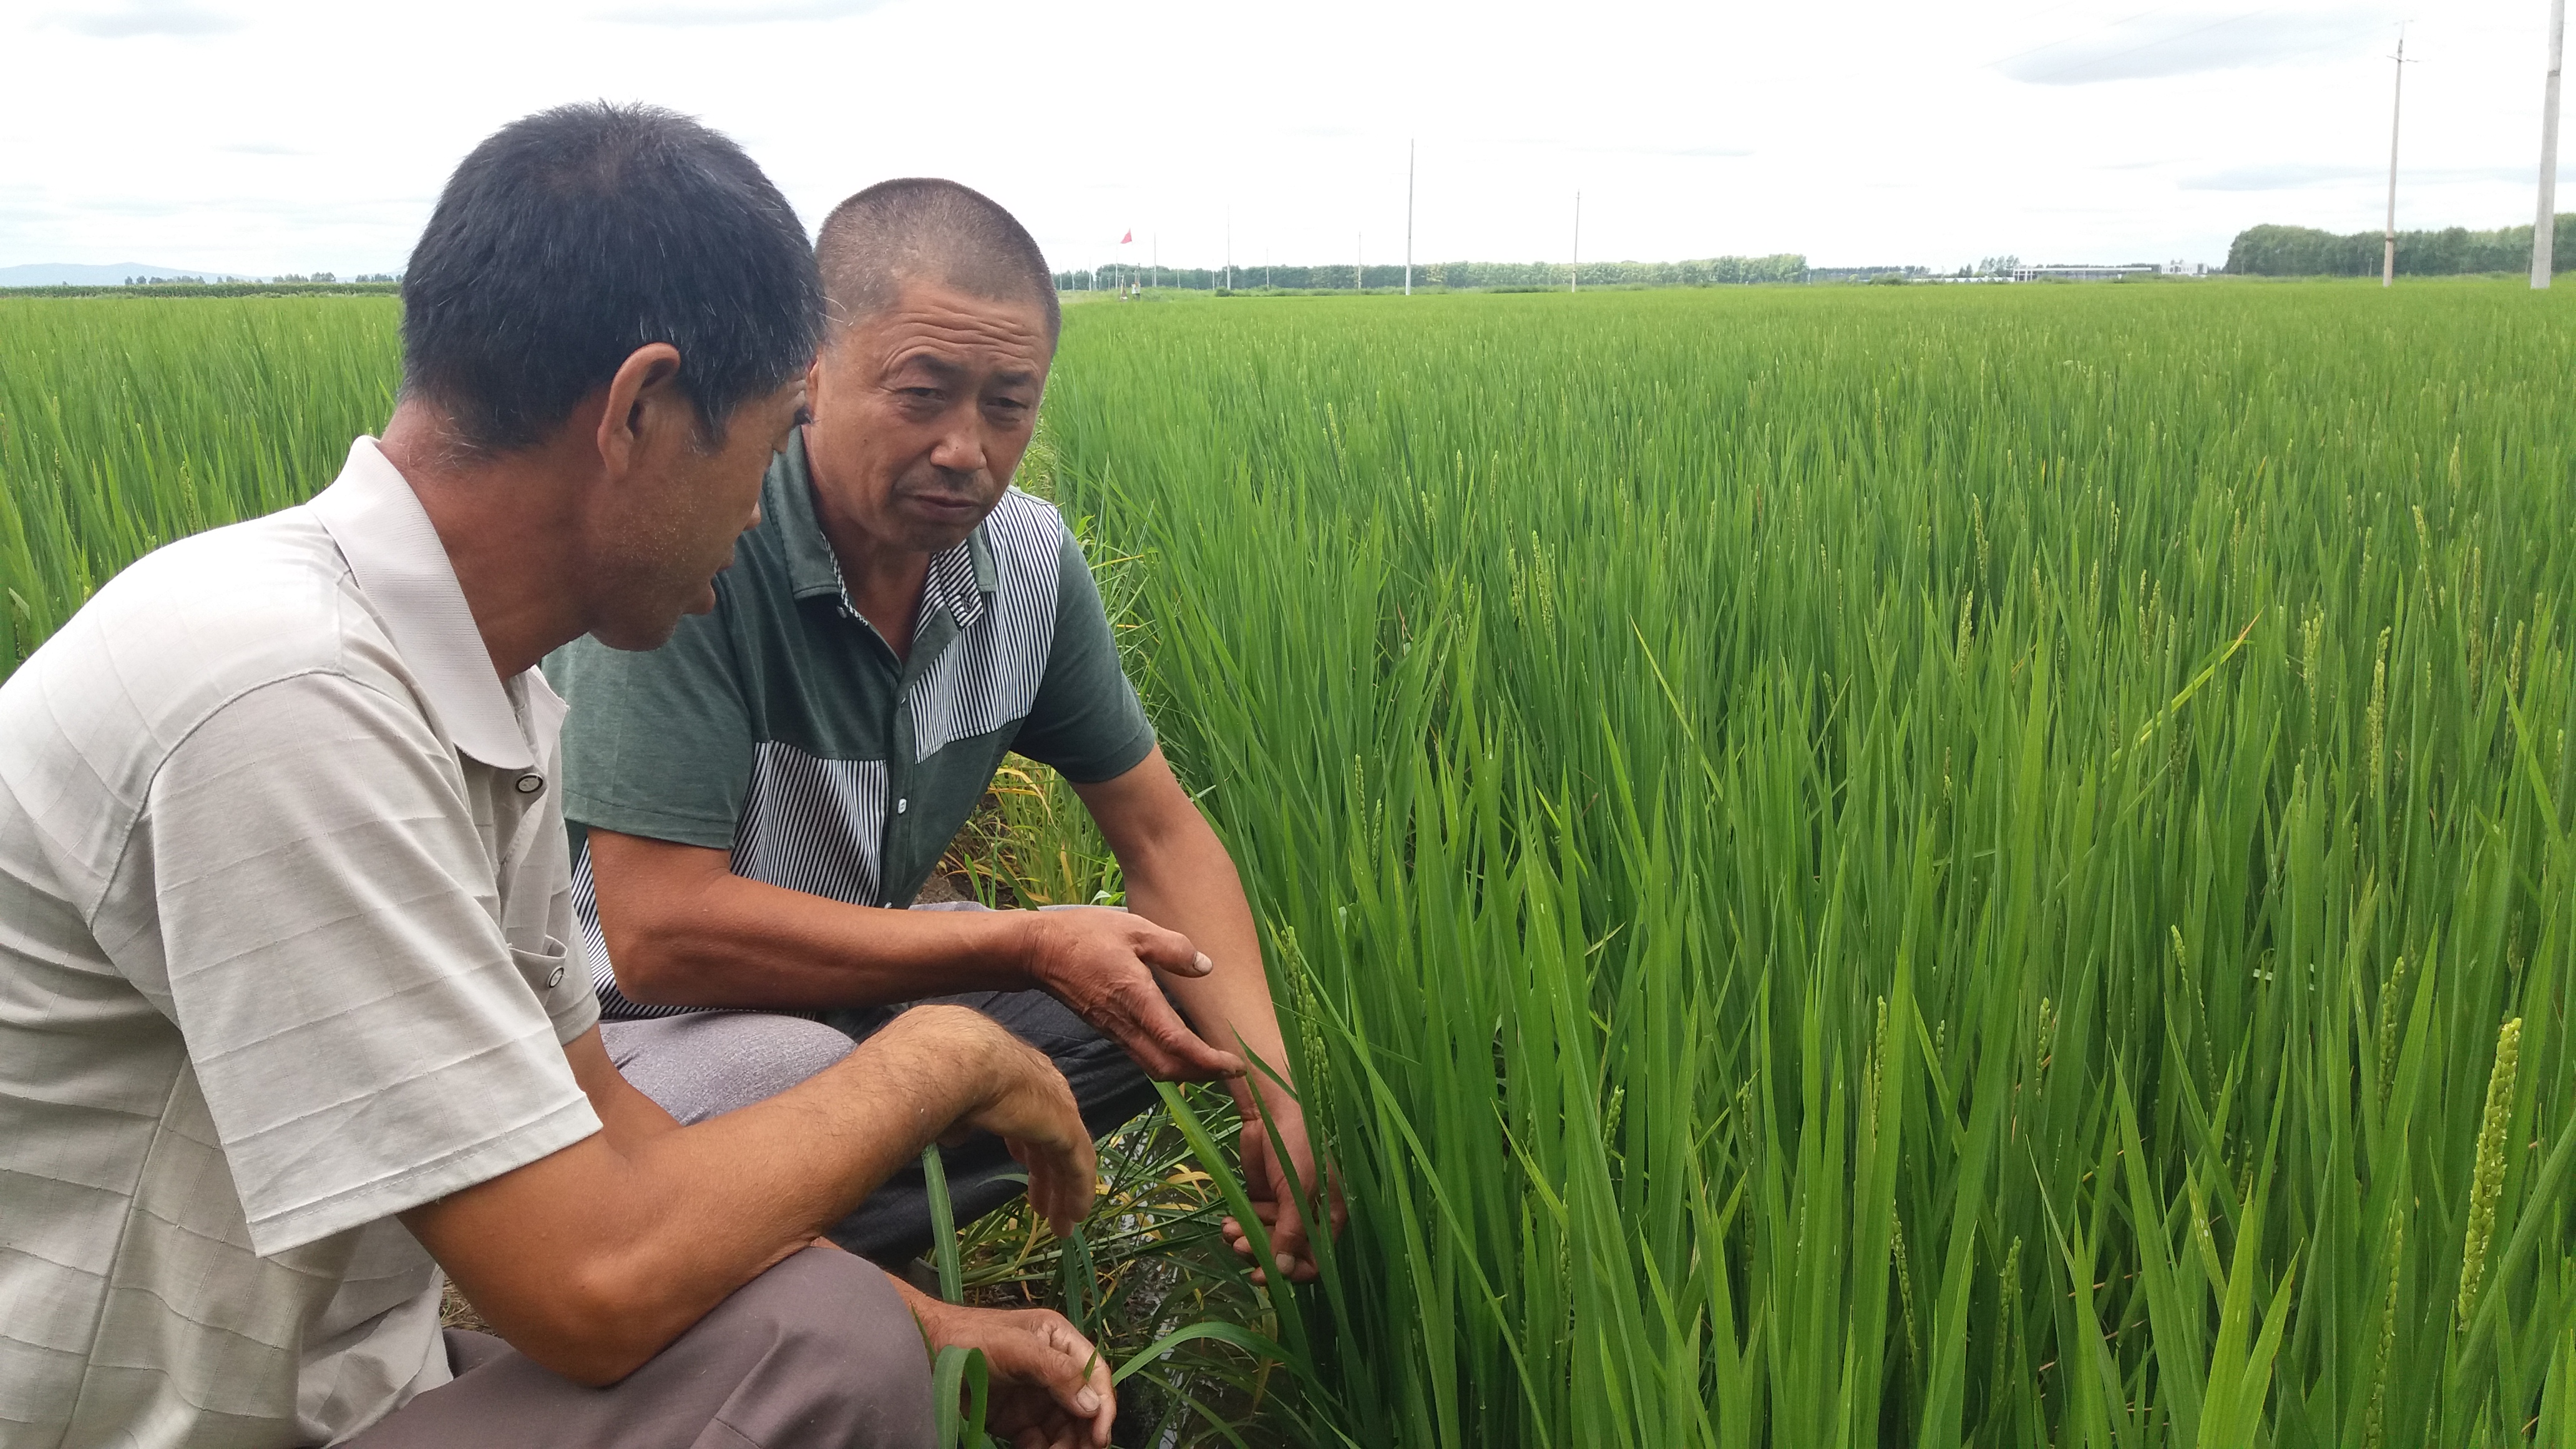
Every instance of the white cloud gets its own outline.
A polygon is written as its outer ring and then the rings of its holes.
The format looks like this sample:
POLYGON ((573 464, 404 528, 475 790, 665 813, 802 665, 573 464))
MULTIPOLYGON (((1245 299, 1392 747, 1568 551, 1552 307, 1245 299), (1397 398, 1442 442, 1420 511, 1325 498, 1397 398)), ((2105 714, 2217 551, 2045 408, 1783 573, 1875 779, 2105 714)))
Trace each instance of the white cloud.
POLYGON ((2182 188, 2194 190, 2256 192, 2292 190, 2316 185, 2384 175, 2380 169, 2367 166, 2290 162, 2239 166, 2187 176, 2177 182, 2182 188))
POLYGON ((881 8, 888 0, 743 0, 739 3, 711 0, 707 3, 671 3, 628 6, 600 12, 599 18, 610 22, 635 25, 710 26, 820 21, 850 18, 881 8))
MULTIPOLYGON (((2381 220, 2388 139, 2388 0, 2194 1, 2143 16, 2154 0, 1847 0, 1833 8, 1728 0, 1598 0, 1574 22, 1535 0, 1314 0, 1294 14, 1159 0, 1092 6, 988 0, 973 10, 922 0, 444 0, 434 11, 289 0, 106 0, 80 6, 88 27, 0 2, 0 156, 0 264, 157 258, 251 274, 398 270, 457 159, 497 126, 542 107, 593 97, 654 101, 702 118, 741 141, 811 224, 848 193, 893 174, 953 175, 1013 207, 1060 267, 1111 261, 1132 227, 1130 254, 1178 265, 1400 260, 1410 224, 1416 260, 1563 258, 1580 190, 1585 256, 1658 258, 1802 250, 1818 264, 1957 263, 1988 255, 2219 260, 2236 230, 2261 221, 2360 231, 2381 220)), ((2537 146, 2542 8, 2530 0, 2442 0, 2410 29, 2400 225, 2498 227, 2528 219, 2537 146)))
POLYGON ((243 21, 187 0, 125 0, 75 11, 59 12, 49 18, 52 24, 92 37, 118 39, 146 36, 198 36, 218 34, 243 29, 243 21))
POLYGON ((2349 54, 2394 36, 2395 19, 2364 7, 2318 10, 2273 8, 2232 12, 2158 7, 2021 51, 1997 63, 1998 70, 2013 79, 2033 84, 2072 85, 2184 76, 2206 72, 2267 67, 2298 60, 2349 54))

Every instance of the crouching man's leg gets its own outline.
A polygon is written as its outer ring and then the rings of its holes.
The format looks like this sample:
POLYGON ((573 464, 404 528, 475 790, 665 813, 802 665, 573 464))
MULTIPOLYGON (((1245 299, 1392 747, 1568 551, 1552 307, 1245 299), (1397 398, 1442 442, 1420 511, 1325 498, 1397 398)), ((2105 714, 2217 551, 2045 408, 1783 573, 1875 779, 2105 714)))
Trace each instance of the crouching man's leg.
MULTIPOLYGON (((663 1018, 602 1023, 602 1040, 621 1076, 685 1125, 702 1122, 779 1094, 833 1065, 905 1008, 899 1006, 828 1011, 825 1021, 756 1011, 708 1011, 663 1018)), ((985 1015, 1049 1057, 1063 1074, 1092 1137, 1105 1136, 1155 1103, 1153 1083, 1119 1044, 1100 1034, 1054 997, 1032 990, 933 997, 932 1002, 965 1006, 985 1015)), ((932 1236, 926 1179, 916 1161, 900 1168, 830 1234, 842 1246, 882 1264, 896 1267, 928 1250, 932 1236)), ((1022 1194, 1021 1171, 997 1138, 981 1133, 943 1156, 955 1222, 961 1225, 1007 1205, 1022 1194)))
MULTIPOLYGON (((1087 1130, 1095 1140, 1105 1137, 1156 1103, 1154 1083, 1117 1042, 1099 1033, 1052 995, 1033 991, 973 993, 940 997, 924 1003, 965 1006, 987 1016, 1051 1059, 1071 1089, 1087 1130)), ((927 1251, 933 1236, 926 1178, 917 1163, 898 1170, 829 1233, 841 1246, 881 1263, 896 1265, 927 1251)), ((1008 1205, 1022 1194, 1021 1171, 997 1137, 980 1133, 962 1145, 941 1150, 955 1223, 961 1225, 1008 1205)), ((825 1017, 864 1039, 871 1025, 861 1013, 830 1012, 825 1017)))
POLYGON ((684 1125, 698 1123, 784 1092, 842 1060, 853 1049, 852 1037, 810 1018, 767 1012, 726 1010, 696 1012, 670 1017, 601 1023, 602 1042, 622 1077, 684 1125))
MULTIPOLYGON (((822 1020, 762 1011, 701 1011, 670 1017, 601 1023, 602 1041, 621 1076, 683 1124, 699 1123, 779 1094, 833 1065, 910 1005, 953 1004, 976 1010, 1050 1058, 1070 1088, 1091 1136, 1102 1138, 1156 1103, 1153 1082, 1126 1051, 1043 990, 968 992, 894 1006, 833 1009, 821 1013, 822 1020)), ((917 1162, 901 1167, 830 1234, 842 1246, 882 1264, 896 1267, 928 1250, 933 1239, 926 1180, 917 1162)), ((996 1137, 981 1134, 942 1155, 955 1222, 962 1225, 1011 1203, 1022 1194, 1021 1171, 996 1137)), ((912 909, 983 910, 962 902, 912 909)))
POLYGON ((929 1365, 917 1320, 882 1273, 861 1259, 819 1247, 795 1254, 742 1287, 634 1373, 604 1389, 584 1388, 540 1366, 490 1336, 449 1331, 448 1343, 455 1381, 428 1392, 348 1442, 352 1449, 449 1449, 458 1445, 544 1449, 777 1449, 927 1446, 934 1441, 929 1365))
MULTIPOLYGON (((1151 1079, 1119 1043, 1101 1034, 1055 997, 1041 990, 975 992, 931 998, 924 1002, 965 1006, 990 1018, 1051 1059, 1072 1090, 1088 1131, 1096 1139, 1105 1137, 1153 1105, 1158 1098, 1151 1079)), ((926 1252, 933 1237, 926 1178, 917 1163, 895 1173, 829 1234, 840 1246, 884 1264, 897 1264, 926 1252)), ((943 1149, 942 1162, 955 1221, 961 1225, 1008 1205, 1021 1194, 1019 1169, 997 1138, 981 1135, 959 1146, 943 1149)), ((854 1039, 864 1040, 902 1007, 827 1011, 822 1018, 854 1039)), ((986 908, 970 901, 913 905, 915 911, 982 911, 986 908)), ((1049 910, 1087 910, 1095 907, 1057 905, 1049 910)))

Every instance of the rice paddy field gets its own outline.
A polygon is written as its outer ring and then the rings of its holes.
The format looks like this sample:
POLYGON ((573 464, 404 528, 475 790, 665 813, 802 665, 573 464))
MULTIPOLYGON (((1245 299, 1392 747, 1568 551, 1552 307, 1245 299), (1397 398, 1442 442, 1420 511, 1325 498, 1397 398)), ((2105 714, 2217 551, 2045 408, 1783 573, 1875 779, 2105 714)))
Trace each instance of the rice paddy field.
MULTIPOLYGON (((1320 1283, 1251 1299, 1242 1317, 1278 1360, 1250 1412, 1191 1437, 1363 1445, 2576 1446, 2576 1072, 2566 1008, 2576 965, 2576 693, 2567 616, 2576 604, 2576 296, 2466 280, 2381 290, 2348 284, 1818 289, 1222 302, 1070 308, 1035 476, 1118 564, 1137 668, 1168 748, 1246 870, 1303 1081, 1353 1212, 1320 1283)), ((15 661, 116 567, 161 539, 308 494, 388 409, 396 365, 391 302, 323 299, 0 302, 0 559, 15 661)))

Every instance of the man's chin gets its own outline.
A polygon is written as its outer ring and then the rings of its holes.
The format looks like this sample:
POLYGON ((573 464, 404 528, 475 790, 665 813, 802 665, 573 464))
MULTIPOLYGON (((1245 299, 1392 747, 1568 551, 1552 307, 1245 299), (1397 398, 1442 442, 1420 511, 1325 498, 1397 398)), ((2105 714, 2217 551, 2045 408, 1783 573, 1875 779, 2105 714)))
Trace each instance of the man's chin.
MULTIPOLYGON (((610 648, 628 652, 650 652, 667 643, 676 631, 679 616, 672 615, 656 629, 630 621, 594 627, 589 636, 610 648)), ((690 610, 700 614, 706 610, 690 610)))
POLYGON ((908 551, 935 554, 954 547, 973 533, 991 513, 992 508, 972 510, 936 510, 921 508, 905 510, 907 527, 904 545, 908 551))
POLYGON ((610 648, 631 652, 649 652, 666 644, 676 631, 681 615, 702 615, 712 612, 716 601, 711 583, 699 591, 698 595, 677 611, 655 610, 648 614, 640 610, 621 618, 599 621, 590 631, 589 635, 610 648))

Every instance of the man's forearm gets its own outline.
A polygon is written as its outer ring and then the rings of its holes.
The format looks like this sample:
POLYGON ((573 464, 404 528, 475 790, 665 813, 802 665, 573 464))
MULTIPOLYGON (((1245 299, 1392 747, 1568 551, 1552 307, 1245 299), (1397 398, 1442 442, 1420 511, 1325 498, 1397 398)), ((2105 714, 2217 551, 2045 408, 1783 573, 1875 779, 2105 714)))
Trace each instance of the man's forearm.
POLYGON ((807 1010, 897 1003, 965 991, 1028 988, 1031 923, 1019 912, 920 912, 857 906, 736 876, 719 852, 593 830, 590 837, 602 925, 622 993, 649 1004, 807 1010))
POLYGON ((505 1338, 540 1360, 587 1383, 612 1380, 667 1343, 742 1284, 803 1246, 962 1116, 978 1108, 997 1080, 989 1063, 958 1059, 960 1035, 927 1018, 920 1025, 887 1031, 818 1076, 776 1097, 694 1126, 679 1127, 640 1099, 609 1062, 594 1031, 567 1048, 567 1056, 607 1130, 476 1189, 407 1213, 404 1219, 505 1338), (562 1204, 583 1204, 577 1222, 563 1219, 562 1204))
POLYGON ((633 1218, 624 1235, 640 1255, 678 1272, 704 1262, 720 1276, 755 1273, 825 1230, 950 1126, 984 1084, 981 1078, 900 1033, 886 1033, 806 1082, 779 1095, 701 1123, 614 1144, 637 1191, 617 1198, 633 1218))
POLYGON ((1239 1052, 1260 1063, 1234 1085, 1240 1102, 1246 1090, 1257 1090, 1265 1107, 1289 1107, 1289 1101, 1269 1072, 1293 1082, 1248 903, 1234 863, 1214 833, 1192 809, 1192 818, 1152 845, 1134 849, 1136 860, 1120 859, 1129 909, 1190 938, 1215 966, 1204 978, 1171 980, 1170 988, 1201 1037, 1220 1049, 1239 1052))

